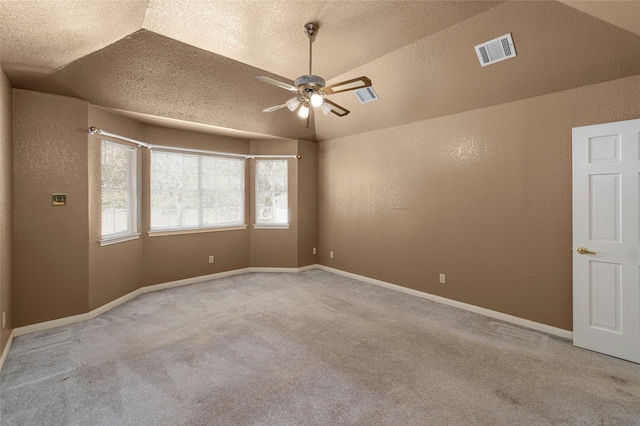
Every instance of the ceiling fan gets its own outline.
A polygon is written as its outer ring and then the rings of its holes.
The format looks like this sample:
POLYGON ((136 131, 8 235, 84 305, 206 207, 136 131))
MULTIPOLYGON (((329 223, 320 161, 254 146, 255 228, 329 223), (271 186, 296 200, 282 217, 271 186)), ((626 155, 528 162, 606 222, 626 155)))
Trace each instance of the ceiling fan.
POLYGON ((320 107, 324 114, 327 115, 331 112, 340 117, 345 116, 351 112, 343 107, 325 98, 327 95, 370 87, 372 83, 370 79, 364 76, 345 81, 328 86, 323 78, 312 74, 312 44, 319 28, 318 24, 310 23, 304 24, 304 31, 309 39, 309 74, 300 76, 295 80, 294 85, 265 76, 256 76, 255 78, 265 82, 282 88, 296 94, 295 96, 283 104, 264 109, 263 112, 272 112, 280 109, 286 107, 291 111, 298 109, 298 115, 302 118, 306 119, 306 127, 309 127, 309 121, 310 107, 320 107))

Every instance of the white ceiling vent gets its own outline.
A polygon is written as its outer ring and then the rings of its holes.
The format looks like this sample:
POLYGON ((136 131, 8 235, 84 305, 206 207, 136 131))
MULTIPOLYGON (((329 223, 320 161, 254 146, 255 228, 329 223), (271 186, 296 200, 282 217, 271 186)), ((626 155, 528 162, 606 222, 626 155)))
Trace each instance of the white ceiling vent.
POLYGON ((497 62, 516 56, 514 45, 512 40, 511 33, 505 35, 479 45, 475 46, 475 49, 480 62, 481 66, 485 66, 497 62))
POLYGON ((362 104, 373 101, 378 100, 378 97, 372 87, 364 87, 366 88, 359 89, 355 91, 354 90, 355 95, 362 104))

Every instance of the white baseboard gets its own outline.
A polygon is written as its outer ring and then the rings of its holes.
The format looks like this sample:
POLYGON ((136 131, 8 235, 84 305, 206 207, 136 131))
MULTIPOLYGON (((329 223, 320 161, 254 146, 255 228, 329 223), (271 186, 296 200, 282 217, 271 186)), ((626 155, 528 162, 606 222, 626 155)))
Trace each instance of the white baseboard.
POLYGON ((302 272, 314 269, 319 269, 320 264, 314 264, 310 265, 298 268, 298 272, 302 272))
POLYGON ((256 273, 264 272, 267 273, 292 273, 300 272, 299 268, 287 268, 265 267, 251 267, 249 272, 256 273))
POLYGON ((5 361, 7 358, 13 341, 14 335, 14 331, 12 330, 6 345, 1 355, 0 356, 0 372, 1 372, 5 361))
POLYGON ((252 267, 248 268, 248 272, 263 272, 272 273, 276 272, 289 273, 295 273, 302 272, 313 269, 317 269, 319 265, 317 264, 308 265, 303 267, 293 268, 287 268, 265 267, 252 267))
POLYGON ((251 267, 227 271, 164 283, 142 287, 106 304, 86 313, 44 322, 29 325, 21 327, 14 328, 12 332, 12 336, 19 336, 85 321, 96 317, 144 293, 192 284, 204 282, 221 278, 251 272, 283 272, 294 273, 317 268, 319 265, 311 265, 299 268, 283 268, 251 267))
POLYGON ((91 319, 90 314, 92 313, 85 313, 67 317, 65 317, 49 321, 33 324, 26 326, 18 327, 13 329, 13 333, 15 337, 23 335, 46 330, 54 328, 68 325, 80 322, 91 319))
MULTIPOLYGON (((455 307, 543 332, 565 338, 572 339, 573 333, 569 331, 484 308, 453 300, 363 276, 317 264, 313 264, 299 268, 285 268, 251 267, 184 279, 165 283, 142 287, 117 299, 86 313, 16 328, 12 332, 10 342, 13 337, 46 330, 85 321, 96 317, 144 293, 175 287, 204 282, 230 276, 251 272, 264 272, 271 273, 278 272, 295 273, 315 269, 320 269, 340 275, 405 293, 455 307)), ((2 362, 9 350, 4 348, 2 362)))
POLYGON ((141 293, 145 293, 176 287, 198 283, 230 276, 237 275, 249 272, 252 272, 252 268, 243 268, 241 269, 231 270, 207 275, 178 280, 170 282, 147 286, 143 287, 139 289, 141 293))
POLYGON ((484 308, 442 297, 401 286, 340 270, 317 264, 317 268, 323 270, 347 277, 379 286, 398 291, 419 297, 465 310, 507 322, 549 334, 569 339, 573 339, 573 333, 570 331, 529 320, 484 308))

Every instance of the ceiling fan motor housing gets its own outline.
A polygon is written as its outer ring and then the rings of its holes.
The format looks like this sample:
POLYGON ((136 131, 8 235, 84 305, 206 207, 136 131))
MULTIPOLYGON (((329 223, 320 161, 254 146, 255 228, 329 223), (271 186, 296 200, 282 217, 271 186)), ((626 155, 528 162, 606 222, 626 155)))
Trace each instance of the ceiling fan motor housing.
POLYGON ((294 83, 298 90, 304 92, 316 92, 325 87, 326 83, 324 79, 318 76, 312 75, 304 75, 297 78, 294 83))

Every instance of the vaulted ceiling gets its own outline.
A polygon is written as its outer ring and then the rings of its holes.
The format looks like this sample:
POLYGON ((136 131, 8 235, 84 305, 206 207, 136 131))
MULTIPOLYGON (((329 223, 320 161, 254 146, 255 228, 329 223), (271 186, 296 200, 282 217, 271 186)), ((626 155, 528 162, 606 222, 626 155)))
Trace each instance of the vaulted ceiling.
POLYGON ((143 122, 246 137, 276 137, 323 140, 374 130, 640 74, 640 2, 632 1, 375 1, 63 0, 0 0, 0 64, 14 87, 75 97, 143 122), (260 110, 287 101, 291 93, 253 78, 259 74, 290 82, 308 72, 308 40, 302 29, 307 21, 319 24, 319 33, 313 45, 313 72, 331 83, 364 75, 370 78, 380 100, 361 105, 352 92, 332 95, 331 99, 352 111, 347 117, 315 115, 310 128, 286 108, 267 114, 260 110), (511 32, 517 57, 481 68, 473 46, 511 32))

